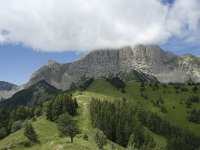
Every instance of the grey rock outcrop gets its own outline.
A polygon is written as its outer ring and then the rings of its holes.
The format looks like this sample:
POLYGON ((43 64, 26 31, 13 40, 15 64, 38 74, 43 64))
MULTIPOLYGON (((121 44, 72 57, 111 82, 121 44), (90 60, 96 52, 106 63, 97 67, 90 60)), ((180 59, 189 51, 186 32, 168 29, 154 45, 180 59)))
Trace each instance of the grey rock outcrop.
POLYGON ((99 77, 113 75, 121 76, 121 74, 129 74, 133 70, 138 72, 149 78, 148 81, 154 80, 154 77, 158 79, 158 81, 166 83, 169 82, 185 82, 192 79, 195 83, 200 81, 200 59, 192 55, 183 55, 179 56, 172 53, 163 51, 159 46, 155 45, 137 45, 133 47, 126 47, 119 49, 96 50, 91 52, 87 55, 79 60, 71 63, 61 64, 53 61, 49 61, 49 63, 41 68, 37 72, 33 74, 27 86, 31 85, 41 80, 46 80, 50 84, 54 86, 59 89, 68 89, 73 82, 75 83, 79 81, 82 76, 98 78, 99 77))

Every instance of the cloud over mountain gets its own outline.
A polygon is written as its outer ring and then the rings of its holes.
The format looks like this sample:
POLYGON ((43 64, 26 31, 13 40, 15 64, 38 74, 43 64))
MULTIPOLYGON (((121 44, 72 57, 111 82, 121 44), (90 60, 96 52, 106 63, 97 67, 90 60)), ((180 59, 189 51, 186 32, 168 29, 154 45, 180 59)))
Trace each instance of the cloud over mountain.
POLYGON ((82 51, 109 47, 113 48, 140 43, 146 44, 151 43, 157 44, 166 43, 171 37, 176 38, 190 44, 197 45, 200 43, 200 0, 176 0, 171 4, 158 0, 77 0, 0 0, 0 43, 8 43, 17 44, 19 43, 37 50, 46 51, 58 51, 73 50, 82 51))

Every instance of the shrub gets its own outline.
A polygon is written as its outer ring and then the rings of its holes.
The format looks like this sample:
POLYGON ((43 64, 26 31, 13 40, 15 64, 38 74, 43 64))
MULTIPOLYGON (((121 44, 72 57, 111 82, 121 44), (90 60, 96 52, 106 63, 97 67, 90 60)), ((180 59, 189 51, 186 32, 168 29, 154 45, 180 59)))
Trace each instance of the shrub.
POLYGON ((163 106, 162 105, 160 110, 162 111, 160 112, 167 113, 167 111, 165 107, 163 106))
POLYGON ((88 135, 85 133, 83 137, 83 139, 87 141, 88 139, 88 135))
POLYGON ((7 132, 5 127, 2 127, 0 130, 0 139, 2 139, 7 136, 7 132))
POLYGON ((98 129, 95 129, 94 136, 94 140, 100 150, 101 148, 102 150, 103 146, 105 146, 107 144, 107 140, 106 135, 103 133, 104 132, 98 129))
POLYGON ((15 132, 22 128, 22 121, 20 120, 18 121, 17 121, 13 123, 11 129, 12 127, 11 132, 15 132))
POLYGON ((31 123, 29 123, 29 122, 25 124, 24 134, 25 138, 26 136, 30 141, 35 142, 37 141, 37 135, 31 123))
POLYGON ((42 116, 43 112, 42 109, 43 108, 39 106, 35 111, 34 113, 36 117, 42 116))
POLYGON ((20 141, 18 144, 24 147, 29 147, 33 146, 34 143, 29 140, 22 140, 24 141, 20 141))

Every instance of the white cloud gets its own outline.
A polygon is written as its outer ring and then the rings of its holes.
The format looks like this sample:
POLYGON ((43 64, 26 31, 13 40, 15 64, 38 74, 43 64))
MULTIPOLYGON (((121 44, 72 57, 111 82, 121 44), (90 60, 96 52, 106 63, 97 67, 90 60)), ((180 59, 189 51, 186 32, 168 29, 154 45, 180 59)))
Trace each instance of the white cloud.
POLYGON ((0 43, 20 43, 38 50, 45 51, 54 51, 75 50, 80 51, 96 49, 109 47, 113 48, 140 43, 153 43, 157 44, 166 43, 171 36, 184 40, 185 42, 197 44, 200 43, 200 0, 176 0, 173 5, 165 4, 159 0, 0 0, 0 31, 6 31, 6 35, 0 32, 0 43))

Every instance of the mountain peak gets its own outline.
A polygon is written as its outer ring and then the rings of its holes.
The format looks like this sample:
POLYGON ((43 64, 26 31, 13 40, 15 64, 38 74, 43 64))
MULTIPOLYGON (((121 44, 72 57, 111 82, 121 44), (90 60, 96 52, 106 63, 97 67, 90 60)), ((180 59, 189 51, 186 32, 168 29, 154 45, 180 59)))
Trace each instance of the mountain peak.
POLYGON ((48 60, 48 62, 47 66, 51 67, 61 64, 53 60, 48 60))
MULTIPOLYGON (((134 70, 142 73, 147 75, 156 77, 160 82, 185 82, 190 77, 194 75, 195 77, 195 81, 200 81, 200 68, 196 67, 194 70, 189 60, 180 56, 167 52, 163 50, 157 45, 151 44, 146 45, 138 44, 132 47, 129 46, 117 49, 108 49, 96 50, 89 53, 81 59, 72 63, 63 64, 50 60, 49 61, 47 67, 43 67, 38 71, 34 75, 29 82, 29 85, 33 84, 41 80, 45 80, 45 81, 59 89, 68 89, 73 82, 77 82, 84 76, 96 78, 101 77, 108 76, 112 74, 117 76, 123 74, 128 74, 134 70), (181 80, 173 79, 173 73, 181 74, 178 72, 184 72, 185 79, 181 80), (166 75, 170 74, 170 72, 172 77, 166 80, 166 75)), ((195 60, 191 63, 199 62, 195 60)))

